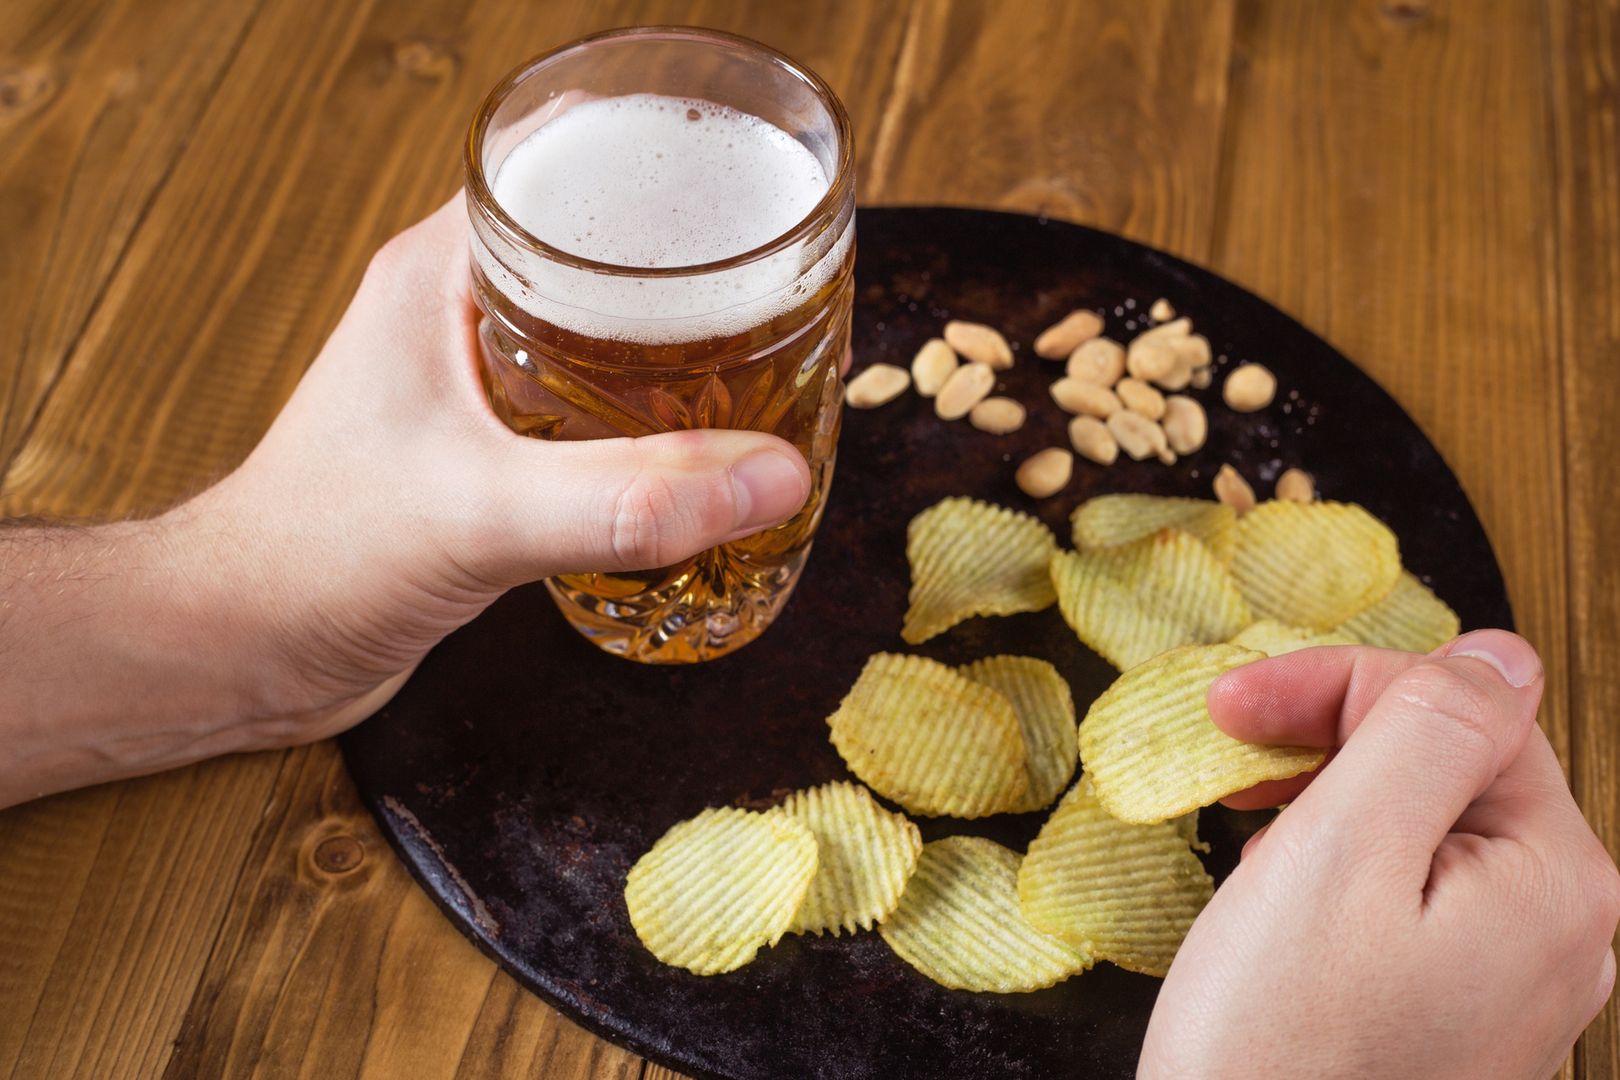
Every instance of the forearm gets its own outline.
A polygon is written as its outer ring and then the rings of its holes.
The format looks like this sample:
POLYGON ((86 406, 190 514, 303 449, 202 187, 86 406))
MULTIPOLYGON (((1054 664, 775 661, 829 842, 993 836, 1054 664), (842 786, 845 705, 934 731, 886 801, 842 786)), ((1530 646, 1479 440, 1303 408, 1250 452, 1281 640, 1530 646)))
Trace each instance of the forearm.
POLYGON ((221 555, 233 541, 212 528, 203 503, 148 521, 89 526, 0 525, 0 807, 77 786, 169 768, 249 746, 252 739, 242 721, 261 710, 254 664, 258 644, 253 612, 231 602, 231 570, 221 555))

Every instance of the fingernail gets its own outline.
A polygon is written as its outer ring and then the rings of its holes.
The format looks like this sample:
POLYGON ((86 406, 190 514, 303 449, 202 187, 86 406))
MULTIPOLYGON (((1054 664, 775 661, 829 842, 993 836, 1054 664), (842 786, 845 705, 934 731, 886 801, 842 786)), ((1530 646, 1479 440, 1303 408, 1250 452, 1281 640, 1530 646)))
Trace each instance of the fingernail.
POLYGON ((1446 652, 1446 656, 1474 658, 1490 665, 1513 687, 1522 688, 1535 680, 1542 673, 1542 665, 1534 649, 1521 637, 1503 630, 1482 630, 1459 637, 1446 652))
POLYGON ((801 468, 781 451, 761 450, 748 455, 731 467, 731 474, 736 500, 738 528, 755 530, 776 524, 786 519, 803 506, 806 496, 801 468))

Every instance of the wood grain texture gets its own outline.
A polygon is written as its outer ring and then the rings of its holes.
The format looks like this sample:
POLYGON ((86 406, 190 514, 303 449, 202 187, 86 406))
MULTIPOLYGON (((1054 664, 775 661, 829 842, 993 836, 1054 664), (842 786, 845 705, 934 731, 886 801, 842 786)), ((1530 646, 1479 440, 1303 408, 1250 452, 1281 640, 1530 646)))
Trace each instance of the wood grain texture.
POLYGON ((912 10, 898 64, 897 83, 868 156, 869 181, 861 191, 866 202, 985 206, 1058 216, 1102 227, 1202 260, 1213 231, 1214 185, 1226 97, 1226 71, 1233 17, 1231 1, 1165 3, 918 3, 912 10))
POLYGON ((0 281, 15 283, 0 293, 0 471, 27 435, 40 408, 150 204, 234 52, 258 5, 253 1, 219 5, 208 0, 122 0, 112 3, 72 1, 55 4, 7 4, 0 13, 0 192, 0 281))
MULTIPOLYGON (((1620 709, 1620 573, 1607 562, 1620 526, 1613 504, 1620 291, 1616 0, 1508 0, 1486 13, 1469 3, 1255 0, 740 4, 717 0, 622 2, 194 0, 25 0, 0 6, 0 409, 0 514, 113 515, 159 508, 236 464, 262 433, 343 309, 372 249, 455 189, 462 131, 479 97, 510 65, 546 47, 605 26, 688 21, 755 36, 811 64, 839 89, 856 123, 860 195, 865 202, 966 204, 1045 212, 1113 229, 1214 266, 1297 314, 1374 373, 1418 417, 1459 473, 1497 544, 1523 627, 1551 660, 1545 720, 1587 810, 1615 850, 1620 833, 1620 740, 1607 718, 1620 709)), ((521 989, 460 938, 407 877, 357 804, 330 745, 220 762, 10 810, 0 824, 0 1076, 675 1077, 585 1033, 521 989)), ((1614 1005, 1582 1043, 1576 1076, 1620 1076, 1614 1005)))
POLYGON ((1489 18, 1468 3, 1358 1, 1306 6, 1280 0, 1245 5, 1238 23, 1214 268, 1276 302, 1353 357, 1408 409, 1451 463, 1486 527, 1504 570, 1520 629, 1550 661, 1541 720, 1567 768, 1570 754, 1570 685, 1568 624, 1563 420, 1555 283, 1553 176, 1546 139, 1546 39, 1539 5, 1530 1, 1494 4, 1489 18))
MULTIPOLYGON (((1583 3, 1561 0, 1547 6, 1553 157, 1556 170, 1558 341, 1563 382, 1563 417, 1568 515, 1570 628, 1568 657, 1573 785, 1584 812, 1615 857, 1620 858, 1620 695, 1620 533, 1620 436, 1614 421, 1620 414, 1620 202, 1620 2, 1583 3)), ((1612 998, 1577 1048, 1577 1076, 1620 1077, 1620 1004, 1612 998)))

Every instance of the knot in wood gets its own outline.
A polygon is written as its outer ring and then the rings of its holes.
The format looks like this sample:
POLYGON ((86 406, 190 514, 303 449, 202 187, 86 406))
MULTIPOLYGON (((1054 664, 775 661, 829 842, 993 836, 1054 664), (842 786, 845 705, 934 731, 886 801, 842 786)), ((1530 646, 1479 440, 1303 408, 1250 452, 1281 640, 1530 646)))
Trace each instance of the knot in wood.
POLYGON ((314 862, 318 869, 328 874, 341 874, 349 872, 359 866, 364 857, 364 849, 355 838, 345 835, 340 835, 327 838, 318 845, 314 853, 314 862))
POLYGON ((457 58, 453 50, 441 43, 423 39, 409 39, 396 44, 393 50, 393 60, 401 70, 414 77, 435 81, 451 77, 457 66, 457 58))

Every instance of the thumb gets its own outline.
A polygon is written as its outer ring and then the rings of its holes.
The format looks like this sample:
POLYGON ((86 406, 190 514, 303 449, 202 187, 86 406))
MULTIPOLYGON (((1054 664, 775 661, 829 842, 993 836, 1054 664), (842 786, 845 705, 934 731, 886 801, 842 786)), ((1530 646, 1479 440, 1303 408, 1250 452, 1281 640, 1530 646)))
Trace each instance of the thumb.
POLYGON ((810 471, 802 455, 788 442, 764 433, 722 430, 690 430, 638 437, 562 442, 510 439, 493 481, 498 501, 495 530, 480 557, 489 575, 504 584, 516 584, 562 573, 633 570, 667 566, 714 546, 781 523, 802 509, 811 491, 810 471))

